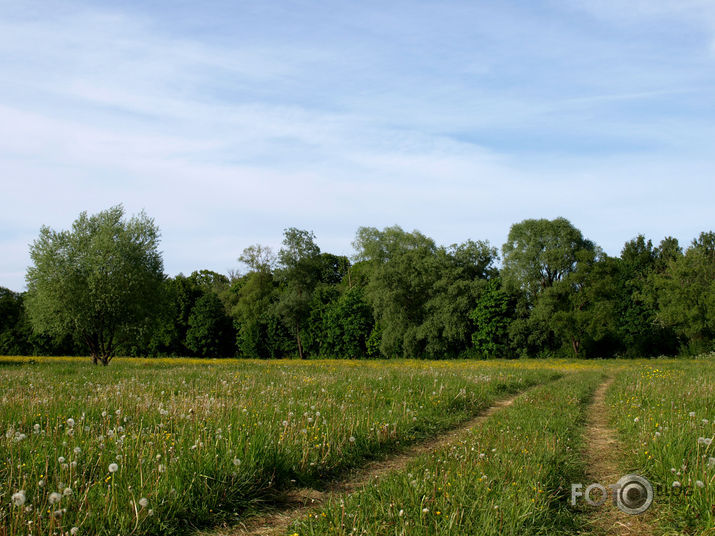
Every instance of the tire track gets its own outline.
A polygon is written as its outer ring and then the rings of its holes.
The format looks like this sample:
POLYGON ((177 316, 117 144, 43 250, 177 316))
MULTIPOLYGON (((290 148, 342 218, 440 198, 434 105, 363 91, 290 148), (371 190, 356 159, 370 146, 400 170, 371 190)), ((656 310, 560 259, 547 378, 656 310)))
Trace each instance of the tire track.
MULTIPOLYGON (((606 401, 606 394, 614 379, 610 377, 596 389, 587 413, 587 426, 585 436, 585 448, 584 457, 587 468, 586 473, 588 483, 599 483, 605 486, 616 483, 623 475, 619 463, 620 457, 616 432, 610 426, 608 420, 609 411, 606 401)), ((582 534, 591 534, 601 536, 623 536, 628 535, 649 536, 653 534, 652 526, 653 520, 652 512, 646 512, 641 515, 629 515, 619 509, 613 502, 612 497, 599 507, 589 507, 585 530, 582 534)))
POLYGON ((334 497, 353 493, 391 472, 402 470, 412 461, 423 454, 439 449, 455 441, 470 429, 477 426, 502 409, 511 405, 516 399, 534 386, 506 399, 498 400, 474 417, 451 430, 435 437, 408 447, 399 453, 389 456, 385 459, 371 462, 351 472, 346 479, 330 483, 325 491, 310 489, 302 489, 292 490, 284 494, 280 499, 280 511, 250 518, 240 525, 225 529, 218 529, 205 534, 205 536, 255 536, 266 536, 283 535, 293 521, 334 497))

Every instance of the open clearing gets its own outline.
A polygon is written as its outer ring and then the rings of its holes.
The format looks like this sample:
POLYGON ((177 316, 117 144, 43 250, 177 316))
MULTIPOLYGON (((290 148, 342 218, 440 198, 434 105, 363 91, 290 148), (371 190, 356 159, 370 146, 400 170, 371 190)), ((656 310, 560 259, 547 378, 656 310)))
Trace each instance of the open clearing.
POLYGON ((715 363, 712 358, 693 360, 584 361, 540 360, 506 361, 290 361, 119 359, 106 369, 68 358, 0 358, 0 535, 29 534, 461 534, 647 534, 713 534, 715 462, 712 443, 715 415, 715 363), (642 474, 657 488, 652 509, 637 518, 616 511, 570 504, 571 484, 600 481, 607 486, 627 472, 642 474))

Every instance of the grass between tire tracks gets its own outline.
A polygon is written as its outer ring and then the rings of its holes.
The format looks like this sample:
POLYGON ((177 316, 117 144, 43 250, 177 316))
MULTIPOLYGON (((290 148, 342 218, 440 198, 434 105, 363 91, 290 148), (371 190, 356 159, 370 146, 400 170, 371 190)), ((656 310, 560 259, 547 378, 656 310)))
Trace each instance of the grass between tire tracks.
POLYGON ((571 482, 583 481, 584 469, 581 454, 585 407, 603 376, 601 372, 593 371, 572 374, 551 384, 535 387, 522 395, 510 406, 497 413, 450 445, 418 458, 405 469, 391 474, 351 495, 330 500, 318 510, 309 513, 292 525, 288 533, 301 535, 401 535, 422 534, 433 535, 474 534, 486 535, 575 534, 579 523, 579 512, 568 505, 571 482))

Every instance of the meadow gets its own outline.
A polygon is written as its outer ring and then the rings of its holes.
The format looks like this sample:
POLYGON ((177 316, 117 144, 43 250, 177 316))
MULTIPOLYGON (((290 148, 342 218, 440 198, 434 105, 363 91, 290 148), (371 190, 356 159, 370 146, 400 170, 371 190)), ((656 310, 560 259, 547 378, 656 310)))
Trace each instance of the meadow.
POLYGON ((715 361, 711 358, 692 360, 583 361, 545 360, 483 361, 414 361, 117 359, 108 367, 95 367, 74 358, 0 358, 0 535, 196 534, 214 527, 235 527, 278 507, 285 492, 294 489, 323 490, 372 460, 385 458, 456 427, 503 399, 517 398, 451 443, 411 459, 408 465, 346 495, 333 497, 293 520, 285 534, 572 534, 587 524, 588 509, 569 505, 570 482, 584 482, 585 413, 596 388, 607 377, 616 378, 608 392, 610 421, 618 434, 620 449, 616 456, 623 471, 637 471, 672 491, 675 482, 691 491, 687 497, 660 494, 654 506, 656 529, 673 534, 707 534, 712 532, 715 467, 713 439, 715 361))

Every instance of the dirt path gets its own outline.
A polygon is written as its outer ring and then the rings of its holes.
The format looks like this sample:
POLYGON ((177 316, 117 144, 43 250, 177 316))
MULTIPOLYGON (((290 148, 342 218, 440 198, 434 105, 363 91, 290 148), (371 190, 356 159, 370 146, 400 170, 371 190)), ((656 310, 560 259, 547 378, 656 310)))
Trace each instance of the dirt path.
MULTIPOLYGON (((584 457, 587 465, 587 481, 584 486, 593 483, 599 483, 605 486, 616 483, 623 475, 618 463, 618 445, 615 432, 608 424, 608 409, 605 399, 606 393, 613 381, 612 377, 601 384, 595 392, 594 397, 587 414, 587 425, 584 457)), ((637 515, 630 515, 623 512, 609 499, 602 507, 595 507, 589 512, 587 525, 588 533, 600 536, 629 535, 648 536, 652 534, 652 511, 637 515)), ((599 497, 594 493, 593 500, 599 497)))
POLYGON ((285 495, 281 504, 282 508, 278 512, 249 519, 241 526, 210 531, 203 536, 264 536, 284 534, 290 524, 308 511, 322 504, 332 497, 357 491, 374 480, 380 478, 388 473, 403 469, 418 456, 438 449, 456 440, 470 429, 480 424, 499 410, 512 404, 521 393, 509 398, 498 401, 475 417, 453 429, 432 439, 410 446, 398 454, 390 456, 384 460, 372 462, 351 473, 347 479, 333 483, 323 492, 311 489, 293 490, 285 495))

